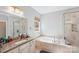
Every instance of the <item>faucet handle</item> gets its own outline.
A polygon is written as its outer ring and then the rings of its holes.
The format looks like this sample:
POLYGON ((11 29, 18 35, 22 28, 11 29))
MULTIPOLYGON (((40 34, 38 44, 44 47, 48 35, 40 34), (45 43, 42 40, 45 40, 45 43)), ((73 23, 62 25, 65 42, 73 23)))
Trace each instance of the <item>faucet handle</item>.
POLYGON ((66 39, 66 37, 63 38, 66 39))

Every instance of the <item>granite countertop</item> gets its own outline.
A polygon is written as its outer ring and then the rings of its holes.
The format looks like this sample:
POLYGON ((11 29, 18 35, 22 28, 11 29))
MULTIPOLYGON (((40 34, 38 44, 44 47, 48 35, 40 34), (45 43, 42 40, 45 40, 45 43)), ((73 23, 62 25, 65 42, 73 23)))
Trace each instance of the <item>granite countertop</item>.
MULTIPOLYGON (((1 53, 5 53, 9 51, 18 47, 26 43, 30 42, 35 39, 39 37, 34 38, 30 37, 31 38, 19 39, 15 40, 9 43, 4 44, 2 48, 0 49, 1 51, 0 50, 1 53)), ((71 52, 75 52, 73 53, 78 52, 79 52, 78 50, 79 48, 77 48, 73 46, 65 45, 61 45, 60 43, 60 45, 65 47, 72 48, 70 49, 74 51, 71 52), (77 49, 77 50, 76 51, 76 49, 77 49)), ((40 41, 38 39, 35 41, 40 41)), ((56 44, 57 45, 56 43, 52 43, 52 44, 56 44)), ((58 44, 58 45, 59 45, 59 44, 58 44)))
POLYGON ((9 43, 4 44, 2 48, 0 49, 1 51, 0 50, 1 53, 5 53, 17 47, 29 42, 33 40, 35 38, 26 38, 24 39, 18 39, 13 41, 9 43))

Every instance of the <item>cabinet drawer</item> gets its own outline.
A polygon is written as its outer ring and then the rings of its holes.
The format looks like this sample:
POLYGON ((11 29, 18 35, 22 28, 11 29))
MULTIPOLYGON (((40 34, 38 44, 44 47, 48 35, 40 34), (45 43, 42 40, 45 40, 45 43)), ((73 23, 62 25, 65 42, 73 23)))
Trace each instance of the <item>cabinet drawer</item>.
POLYGON ((9 51, 6 53, 18 53, 19 52, 19 48, 15 48, 15 49, 9 51))
POLYGON ((20 50, 20 53, 29 53, 29 48, 24 48, 26 49, 20 50))
POLYGON ((27 49, 30 45, 30 43, 25 43, 27 44, 24 44, 20 46, 20 50, 27 49))

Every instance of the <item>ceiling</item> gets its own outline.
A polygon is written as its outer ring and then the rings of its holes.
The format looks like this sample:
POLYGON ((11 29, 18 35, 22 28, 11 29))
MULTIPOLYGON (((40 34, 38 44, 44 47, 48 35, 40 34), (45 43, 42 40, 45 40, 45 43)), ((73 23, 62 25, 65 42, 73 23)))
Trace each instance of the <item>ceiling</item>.
POLYGON ((34 9, 41 14, 46 14, 47 13, 59 11, 68 9, 76 7, 77 6, 32 6, 33 10, 34 9))

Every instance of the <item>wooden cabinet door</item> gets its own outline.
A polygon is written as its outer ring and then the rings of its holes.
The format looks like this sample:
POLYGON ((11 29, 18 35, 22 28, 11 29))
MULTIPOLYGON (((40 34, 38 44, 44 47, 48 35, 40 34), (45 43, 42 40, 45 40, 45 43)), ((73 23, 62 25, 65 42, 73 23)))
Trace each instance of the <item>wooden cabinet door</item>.
POLYGON ((29 53, 30 51, 30 42, 25 44, 24 44, 21 46, 20 47, 19 51, 20 49, 20 53, 29 53))
POLYGON ((34 40, 30 42, 30 53, 32 53, 36 52, 35 46, 36 44, 35 45, 36 40, 34 40))

